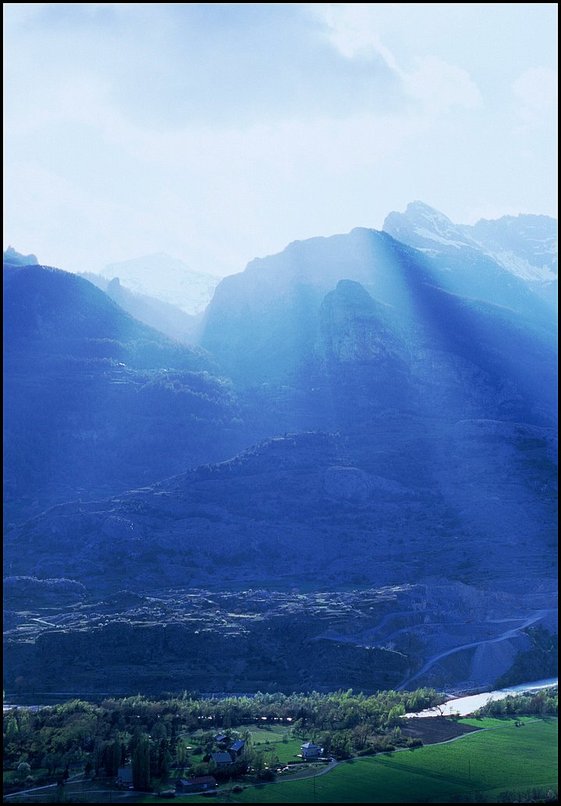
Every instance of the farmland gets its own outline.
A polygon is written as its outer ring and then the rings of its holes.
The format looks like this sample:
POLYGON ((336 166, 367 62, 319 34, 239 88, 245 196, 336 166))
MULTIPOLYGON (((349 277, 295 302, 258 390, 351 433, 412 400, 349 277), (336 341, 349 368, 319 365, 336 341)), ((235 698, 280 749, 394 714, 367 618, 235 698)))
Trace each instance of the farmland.
MULTIPOLYGON (((515 727, 515 720, 487 720, 482 724, 477 720, 468 720, 487 728, 449 743, 343 762, 327 774, 303 780, 248 787, 240 793, 217 793, 217 801, 239 803, 308 803, 447 802, 474 799, 483 802, 500 802, 505 791, 518 792, 538 787, 555 791, 557 787, 557 719, 524 720, 522 727, 515 727)), ((208 798, 190 796, 185 802, 207 802, 208 798)), ((153 798, 146 798, 143 802, 156 802, 153 798)))
POLYGON ((78 700, 39 709, 14 708, 4 714, 5 763, 4 772, 5 795, 14 803, 25 797, 35 802, 52 802, 53 795, 69 802, 155 802, 163 789, 180 802, 205 802, 210 795, 218 802, 419 802, 528 800, 530 790, 537 788, 542 799, 557 787, 557 690, 518 695, 499 702, 489 702, 478 716, 467 719, 402 717, 414 704, 422 709, 442 698, 435 691, 422 689, 414 692, 386 691, 367 696, 349 691, 305 695, 260 694, 252 697, 206 699, 189 697, 152 701, 139 696, 95 704, 78 700), (214 776, 210 791, 200 795, 175 793, 178 777, 214 776), (301 743, 311 739, 325 749, 323 761, 303 761, 300 756, 301 743), (128 790, 116 779, 122 765, 133 779, 128 790), (232 761, 226 764, 217 754, 225 755, 232 761))

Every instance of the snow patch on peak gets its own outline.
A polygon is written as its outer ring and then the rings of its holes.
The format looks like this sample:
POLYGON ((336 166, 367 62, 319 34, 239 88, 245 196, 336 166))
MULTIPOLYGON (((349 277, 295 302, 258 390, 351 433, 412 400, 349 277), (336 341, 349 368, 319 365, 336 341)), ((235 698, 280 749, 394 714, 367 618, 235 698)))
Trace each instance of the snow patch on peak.
POLYGON ((557 280, 557 274, 552 268, 546 265, 539 266, 533 265, 527 260, 517 255, 511 251, 498 251, 487 253, 491 258, 513 274, 527 281, 554 282, 557 280))
POLYGON ((425 246, 429 242, 433 242, 456 249, 467 246, 475 246, 473 239, 441 212, 420 201, 415 201, 407 205, 405 213, 392 212, 385 219, 383 230, 397 239, 417 248, 425 246))
POLYGON ((413 231, 417 235, 424 239, 431 240, 442 244, 446 246, 451 246, 455 248, 460 248, 466 245, 466 241, 458 241, 447 237, 443 237, 425 227, 415 227, 413 231))
POLYGON ((452 221, 447 216, 436 209, 419 200, 417 200, 408 204, 405 213, 402 215, 415 216, 420 216, 429 221, 443 223, 449 226, 454 226, 452 221))

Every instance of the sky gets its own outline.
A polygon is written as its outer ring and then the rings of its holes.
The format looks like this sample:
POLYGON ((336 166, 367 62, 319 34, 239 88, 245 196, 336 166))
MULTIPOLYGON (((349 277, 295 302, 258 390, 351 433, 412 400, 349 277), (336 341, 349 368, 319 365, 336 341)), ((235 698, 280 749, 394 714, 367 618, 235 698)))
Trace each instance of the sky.
POLYGON ((4 3, 4 243, 24 253, 35 253, 41 263, 75 271, 102 271, 104 265, 161 251, 183 260, 194 270, 223 275, 241 271, 250 259, 281 251, 290 241, 350 231, 358 226, 381 229, 386 215, 418 198, 461 223, 519 213, 557 214, 557 4, 496 3, 410 4, 83 3, 4 3))

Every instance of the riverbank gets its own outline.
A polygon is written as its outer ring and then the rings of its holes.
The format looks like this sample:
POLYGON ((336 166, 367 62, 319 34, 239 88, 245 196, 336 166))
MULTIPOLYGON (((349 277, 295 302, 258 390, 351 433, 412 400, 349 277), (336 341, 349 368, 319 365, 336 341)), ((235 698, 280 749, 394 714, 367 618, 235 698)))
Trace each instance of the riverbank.
POLYGON ((458 715, 467 716, 482 707, 489 701, 503 699, 511 695, 537 691, 541 689, 552 688, 558 686, 558 678, 549 678, 521 684, 494 691, 476 693, 461 697, 452 697, 441 705, 418 712, 405 714, 405 718, 421 718, 458 715))

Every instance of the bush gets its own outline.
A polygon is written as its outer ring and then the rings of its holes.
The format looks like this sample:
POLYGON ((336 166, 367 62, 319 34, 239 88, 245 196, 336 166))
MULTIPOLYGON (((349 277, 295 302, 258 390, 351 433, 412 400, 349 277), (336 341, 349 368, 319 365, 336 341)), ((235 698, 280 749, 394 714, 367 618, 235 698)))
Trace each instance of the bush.
POLYGON ((274 781, 276 776, 272 769, 265 769, 257 772, 257 779, 260 781, 268 781, 266 782, 274 781))

